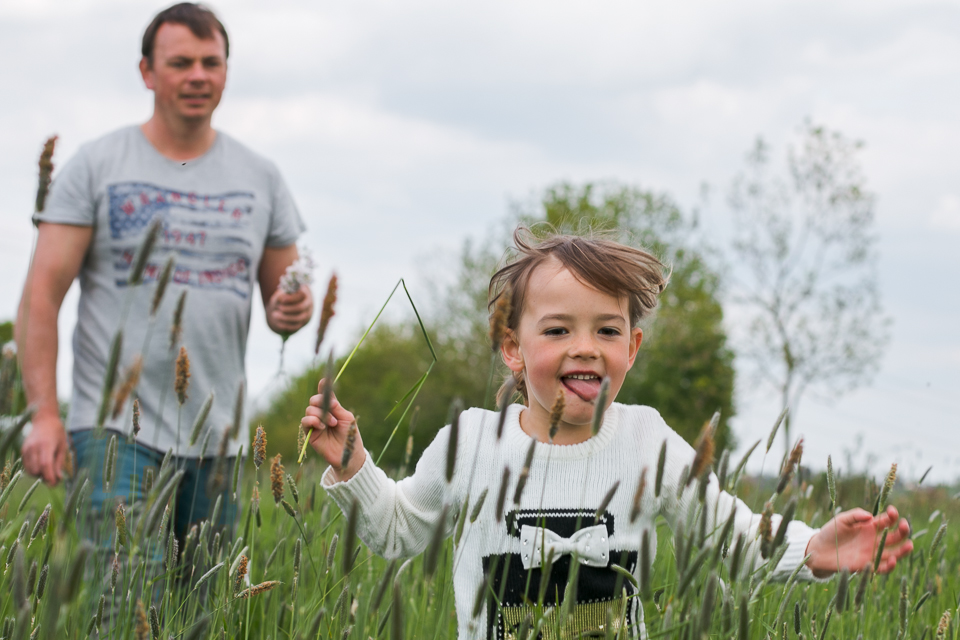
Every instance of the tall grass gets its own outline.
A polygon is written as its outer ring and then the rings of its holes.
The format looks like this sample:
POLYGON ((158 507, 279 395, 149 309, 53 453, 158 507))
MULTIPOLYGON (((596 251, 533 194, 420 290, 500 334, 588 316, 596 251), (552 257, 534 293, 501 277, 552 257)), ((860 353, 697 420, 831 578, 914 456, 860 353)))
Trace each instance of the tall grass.
MULTIPOLYGON (((181 544, 174 539, 166 508, 180 473, 162 468, 145 504, 129 504, 104 526, 107 553, 82 539, 89 486, 83 469, 68 491, 40 486, 23 475, 16 447, 6 447, 0 494, 0 638, 85 638, 97 633, 100 637, 203 638, 456 638, 451 572, 454 556, 451 540, 432 546, 427 559, 416 558, 402 567, 373 555, 356 538, 356 516, 345 518, 318 485, 322 469, 313 456, 288 476, 279 470, 272 488, 280 500, 253 501, 260 474, 255 470, 237 492, 238 529, 234 537, 219 534, 207 521, 192 529, 181 544)), ((957 504, 944 489, 885 489, 863 478, 836 481, 837 501, 841 506, 874 506, 881 492, 913 521, 916 550, 888 577, 867 572, 823 583, 770 583, 767 569, 730 571, 737 541, 728 539, 721 548, 704 547, 696 522, 674 536, 658 530, 659 548, 649 573, 640 578, 650 586, 629 597, 642 599, 649 638, 935 638, 956 638, 960 556, 957 535, 946 526, 946 515, 957 516, 957 504)), ((796 516, 816 526, 831 515, 827 476, 790 481, 779 498, 795 502, 796 516)), ((549 608, 535 607, 524 631, 555 638, 560 616, 549 608)), ((779 480, 741 479, 738 483, 740 496, 750 504, 764 499, 779 480)), ((489 593, 488 604, 496 606, 497 594, 489 593)))

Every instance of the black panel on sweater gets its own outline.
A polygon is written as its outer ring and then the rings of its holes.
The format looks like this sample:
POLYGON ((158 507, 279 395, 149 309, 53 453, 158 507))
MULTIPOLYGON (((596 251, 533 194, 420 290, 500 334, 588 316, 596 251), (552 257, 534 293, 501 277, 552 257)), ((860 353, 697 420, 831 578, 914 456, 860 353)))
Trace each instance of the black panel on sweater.
MULTIPOLYGON (((494 594, 503 593, 502 607, 509 608, 537 602, 543 573, 540 567, 525 571, 520 554, 485 555, 482 559, 484 575, 489 574, 492 565, 496 569, 490 580, 494 594)), ((593 522, 596 512, 591 510, 560 509, 543 511, 529 510, 511 511, 504 520, 509 535, 519 539, 521 526, 542 526, 567 539, 577 531, 599 524, 605 524, 609 536, 614 534, 614 517, 608 512, 604 512, 597 523, 593 522)), ((582 604, 619 601, 621 596, 614 592, 618 582, 631 596, 635 591, 634 586, 609 567, 592 567, 581 564, 579 568, 576 603, 582 604)), ((555 560, 549 576, 543 605, 558 607, 562 603, 571 567, 571 556, 563 555, 555 560)), ((518 625, 512 624, 498 611, 491 595, 487 597, 487 639, 501 640, 518 625)), ((633 574, 638 558, 637 550, 610 549, 610 558, 633 574)), ((626 624, 633 625, 632 607, 627 607, 626 624)))

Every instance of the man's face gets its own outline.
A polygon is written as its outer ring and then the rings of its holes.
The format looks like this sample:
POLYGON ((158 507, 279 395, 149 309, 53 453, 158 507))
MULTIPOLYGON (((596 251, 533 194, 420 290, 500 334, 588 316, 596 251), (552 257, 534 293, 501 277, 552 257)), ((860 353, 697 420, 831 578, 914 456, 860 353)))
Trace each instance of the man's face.
POLYGON ((225 44, 222 35, 216 31, 211 39, 198 39, 185 24, 163 23, 157 32, 154 45, 152 66, 145 58, 141 60, 140 67, 145 85, 155 93, 155 109, 161 116, 188 121, 209 120, 220 101, 226 80, 225 44))

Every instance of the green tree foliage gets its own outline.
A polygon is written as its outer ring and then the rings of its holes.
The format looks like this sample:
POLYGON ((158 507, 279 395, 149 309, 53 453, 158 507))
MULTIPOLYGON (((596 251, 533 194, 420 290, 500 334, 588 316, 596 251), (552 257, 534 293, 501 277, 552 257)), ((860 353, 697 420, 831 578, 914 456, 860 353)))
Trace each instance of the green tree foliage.
MULTIPOLYGON (((5 357, 0 364, 0 415, 14 415, 23 411, 26 407, 26 399, 20 382, 19 367, 15 359, 8 361, 5 357)), ((0 347, 12 342, 14 330, 12 321, 0 322, 0 347)))
MULTIPOLYGON (((458 397, 468 406, 494 406, 494 394, 507 371, 490 350, 487 314, 487 286, 517 223, 532 225, 538 233, 553 228, 566 232, 606 231, 626 242, 641 245, 657 253, 672 269, 671 280, 655 316, 644 324, 645 336, 638 359, 618 397, 618 402, 653 405, 683 437, 692 442, 715 410, 723 415, 716 435, 719 448, 733 446, 727 421, 733 414, 733 355, 726 345, 722 310, 717 299, 719 279, 702 252, 692 245, 695 227, 668 197, 628 186, 561 183, 547 189, 541 201, 531 206, 518 205, 507 220, 502 233, 492 235, 485 243, 464 242, 455 277, 447 283, 434 283, 436 294, 424 317, 439 360, 415 403, 419 408, 411 459, 414 463, 440 427, 447 423, 451 399, 458 397)), ((390 410, 430 364, 430 353, 417 324, 413 321, 377 324, 340 378, 336 392, 343 405, 356 412, 365 447, 377 456, 390 437, 400 412, 387 419, 390 410)), ((293 456, 297 426, 310 395, 314 394, 322 371, 316 367, 296 378, 259 419, 268 431, 272 446, 293 456)), ((401 424, 381 463, 390 469, 402 466, 409 427, 401 424)))

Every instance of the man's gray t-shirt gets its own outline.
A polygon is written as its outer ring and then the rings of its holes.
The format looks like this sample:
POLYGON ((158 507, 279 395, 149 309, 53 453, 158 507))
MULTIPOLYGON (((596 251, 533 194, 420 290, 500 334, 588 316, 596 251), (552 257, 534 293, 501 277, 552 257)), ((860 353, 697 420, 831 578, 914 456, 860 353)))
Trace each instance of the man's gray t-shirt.
MULTIPOLYGON (((94 227, 93 237, 79 274, 81 293, 74 339, 73 388, 67 430, 87 429, 95 426, 112 338, 122 323, 123 335, 120 375, 142 354, 144 366, 137 391, 141 412, 139 442, 162 450, 173 449, 183 456, 199 456, 201 442, 188 446, 190 427, 211 390, 216 396, 206 424, 212 431, 207 456, 216 453, 222 433, 232 424, 236 395, 244 376, 244 360, 254 288, 264 248, 293 245, 304 228, 294 202, 275 165, 220 131, 207 154, 185 163, 165 158, 148 142, 138 126, 130 126, 85 144, 55 177, 44 212, 36 216, 36 221, 94 227), (127 286, 133 260, 152 218, 159 216, 164 223, 140 286, 127 286), (189 397, 180 412, 173 388, 175 361, 180 345, 186 347, 190 361, 189 397), (172 254, 177 264, 154 320, 150 318, 151 303, 163 265, 172 254), (181 339, 171 348, 171 326, 180 292, 187 291, 181 339)), ((105 427, 128 433, 132 423, 132 400, 128 399, 123 413, 115 420, 108 417, 105 427)), ((233 454, 248 437, 245 424, 228 449, 233 454)))

